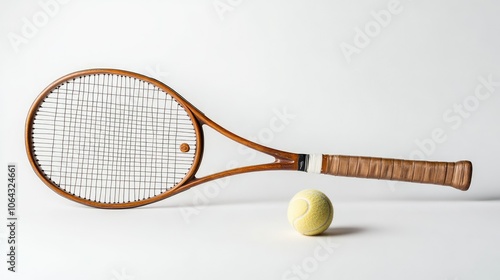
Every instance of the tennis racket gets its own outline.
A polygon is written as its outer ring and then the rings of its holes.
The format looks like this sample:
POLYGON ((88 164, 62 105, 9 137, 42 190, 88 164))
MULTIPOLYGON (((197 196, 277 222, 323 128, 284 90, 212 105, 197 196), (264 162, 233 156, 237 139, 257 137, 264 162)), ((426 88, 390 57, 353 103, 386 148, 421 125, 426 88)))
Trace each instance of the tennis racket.
POLYGON ((35 172, 45 184, 60 195, 86 205, 103 208, 128 208, 148 204, 168 197, 200 184, 223 177, 249 172, 269 170, 293 170, 342 176, 391 180, 444 185, 466 191, 471 183, 472 165, 469 161, 449 162, 418 161, 337 155, 298 154, 281 151, 263 146, 238 136, 215 123, 168 86, 152 78, 126 71, 110 69, 92 69, 72 73, 57 80, 47 87, 36 99, 28 114, 25 130, 26 148, 29 160, 35 172), (202 160, 204 143, 203 126, 208 126, 234 141, 274 157, 274 162, 230 169, 203 177, 195 177, 202 160))

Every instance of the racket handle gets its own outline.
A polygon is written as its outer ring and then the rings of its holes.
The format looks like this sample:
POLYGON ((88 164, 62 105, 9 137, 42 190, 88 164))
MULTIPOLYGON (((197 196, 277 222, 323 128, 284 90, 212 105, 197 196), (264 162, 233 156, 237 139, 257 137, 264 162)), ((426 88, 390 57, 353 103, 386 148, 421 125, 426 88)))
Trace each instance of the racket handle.
POLYGON ((326 174, 341 176, 391 180, 433 184, 449 186, 464 191, 468 189, 471 183, 472 171, 472 164, 470 161, 448 162, 442 162, 420 161, 353 156, 331 155, 321 155, 321 173, 326 174))

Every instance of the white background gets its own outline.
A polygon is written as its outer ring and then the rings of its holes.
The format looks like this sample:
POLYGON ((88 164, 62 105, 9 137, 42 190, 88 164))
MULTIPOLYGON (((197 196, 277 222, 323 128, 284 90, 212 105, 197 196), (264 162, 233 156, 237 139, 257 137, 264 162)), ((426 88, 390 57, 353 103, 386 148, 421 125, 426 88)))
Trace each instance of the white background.
MULTIPOLYGON (((6 182, 6 165, 10 162, 18 163, 18 273, 6 271, 7 227, 0 227, 0 274, 3 279, 117 279, 350 279, 497 279, 500 275, 500 216, 500 181, 496 162, 500 151, 500 51, 500 4, 494 1, 294 1, 245 1, 235 0, 175 1, 42 1, 3 1, 0 5, 0 55, 1 149, 2 182, 6 182), (44 186, 32 171, 24 151, 24 121, 32 101, 52 81, 72 71, 100 67, 124 69, 152 76, 166 83, 219 124, 240 135, 266 145, 294 152, 343 154, 453 161, 468 159, 474 163, 473 183, 467 193, 445 187, 345 178, 289 172, 272 172, 241 175, 202 186, 156 204, 136 209, 114 211, 93 209, 65 200, 44 186), (325 235, 313 238, 297 235, 286 222, 287 202, 296 192, 306 188, 318 188, 330 197, 336 208, 334 222, 325 235)), ((207 130, 207 151, 201 172, 212 173, 233 162, 246 166, 264 160, 207 130)), ((6 190, 0 192, 2 213, 6 212, 6 190)))

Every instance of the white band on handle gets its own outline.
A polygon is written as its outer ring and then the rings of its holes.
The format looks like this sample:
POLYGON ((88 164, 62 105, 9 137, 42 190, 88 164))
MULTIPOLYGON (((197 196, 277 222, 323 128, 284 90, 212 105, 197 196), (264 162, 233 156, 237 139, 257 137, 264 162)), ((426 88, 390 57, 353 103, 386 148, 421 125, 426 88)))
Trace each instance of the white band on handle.
POLYGON ((309 173, 317 173, 317 174, 321 173, 322 164, 323 158, 322 154, 311 154, 308 156, 307 167, 306 171, 309 173))

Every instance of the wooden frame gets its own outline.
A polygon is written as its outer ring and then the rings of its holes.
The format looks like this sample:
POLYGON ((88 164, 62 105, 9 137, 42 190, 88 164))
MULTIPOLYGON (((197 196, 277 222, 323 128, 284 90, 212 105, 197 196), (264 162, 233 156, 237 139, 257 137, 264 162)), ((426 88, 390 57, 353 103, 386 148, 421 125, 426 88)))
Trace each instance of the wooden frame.
POLYGON ((34 102, 29 110, 25 127, 25 144, 28 157, 31 165, 35 172, 42 181, 53 190, 64 197, 83 204, 100 208, 128 208, 140 206, 155 202, 186 190, 194 186, 213 180, 228 176, 250 172, 270 170, 298 170, 299 154, 290 153, 269 148, 258 144, 243 138, 225 129, 207 117, 198 109, 183 98, 176 92, 166 85, 152 78, 139 74, 127 71, 114 69, 90 69, 72 73, 57 80, 44 89, 34 102), (64 82, 80 76, 89 75, 94 74, 111 74, 122 75, 136 78, 151 83, 164 91, 173 97, 187 112, 193 123, 197 137, 196 142, 197 147, 194 162, 188 174, 176 186, 161 194, 144 200, 116 204, 96 202, 75 196, 60 188, 45 175, 41 167, 37 162, 34 152, 33 143, 30 136, 33 128, 33 121, 38 108, 48 94, 64 82), (205 125, 211 127, 226 137, 234 141, 274 157, 275 161, 270 163, 236 168, 220 172, 199 178, 195 176, 200 166, 203 155, 204 140, 203 127, 205 125))

